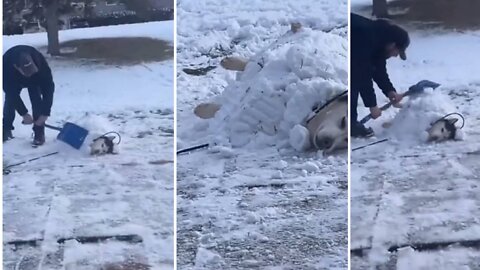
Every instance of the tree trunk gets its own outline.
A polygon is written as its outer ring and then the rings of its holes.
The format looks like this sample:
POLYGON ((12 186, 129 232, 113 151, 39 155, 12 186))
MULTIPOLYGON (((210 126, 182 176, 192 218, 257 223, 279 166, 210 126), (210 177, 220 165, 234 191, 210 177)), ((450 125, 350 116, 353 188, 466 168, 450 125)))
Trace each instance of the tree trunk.
POLYGON ((373 15, 377 17, 378 18, 387 18, 389 17, 388 10, 387 0, 373 0, 373 15))
POLYGON ((48 42, 48 53, 52 55, 60 55, 59 35, 58 16, 58 1, 55 0, 51 1, 46 1, 45 8, 46 26, 47 30, 48 42))

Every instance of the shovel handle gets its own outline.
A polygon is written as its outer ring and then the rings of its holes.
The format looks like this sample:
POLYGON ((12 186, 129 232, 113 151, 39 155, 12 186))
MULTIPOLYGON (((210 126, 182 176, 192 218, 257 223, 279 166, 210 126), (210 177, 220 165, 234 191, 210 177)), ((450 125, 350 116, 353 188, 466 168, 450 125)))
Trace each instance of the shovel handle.
MULTIPOLYGON (((425 89, 424 88, 430 87, 434 89, 441 85, 440 84, 426 80, 424 80, 417 83, 417 84, 410 87, 409 90, 402 94, 403 98, 404 97, 408 96, 414 93, 421 92, 425 89)), ((364 124, 372 118, 371 114, 369 114, 360 121, 361 124, 364 124)), ((380 108, 383 111, 387 109, 392 106, 392 105, 391 101, 380 108)))
MULTIPOLYGON (((365 124, 368 121, 372 119, 372 115, 370 114, 369 114, 360 121, 361 124, 365 124)), ((388 103, 384 105, 379 109, 382 111, 384 111, 391 107, 393 104, 392 102, 388 102, 388 103)), ((409 90, 402 94, 402 97, 405 97, 411 95, 411 90, 409 90)))
POLYGON ((59 131, 63 130, 62 129, 62 128, 54 126, 53 126, 46 124, 44 126, 51 129, 59 131))
MULTIPOLYGON (((365 124, 368 121, 372 119, 372 115, 370 114, 369 114, 360 121, 361 124, 365 124)), ((382 111, 384 111, 392 106, 392 102, 390 102, 384 105, 379 109, 382 111)))

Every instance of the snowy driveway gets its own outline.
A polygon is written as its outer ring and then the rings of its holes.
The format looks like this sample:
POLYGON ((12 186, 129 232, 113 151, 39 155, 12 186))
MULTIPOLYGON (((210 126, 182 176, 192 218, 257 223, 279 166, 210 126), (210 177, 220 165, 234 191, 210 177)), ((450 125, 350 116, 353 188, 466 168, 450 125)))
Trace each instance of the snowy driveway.
MULTIPOLYGON (((377 265, 382 269, 458 269, 464 267, 468 269, 479 269, 480 265, 478 261, 480 242, 480 154, 480 133, 476 128, 480 123, 480 117, 475 101, 480 98, 477 85, 453 87, 449 94, 453 101, 461 106, 459 111, 463 112, 469 127, 465 140, 431 145, 423 144, 412 147, 404 147, 400 145, 380 145, 353 152, 352 157, 351 203, 352 245, 352 269, 368 269, 377 265), (448 247, 453 241, 458 244, 448 247), (407 246, 415 247, 416 251, 407 246)), ((353 143, 360 144, 358 139, 353 143)))
POLYGON ((200 152, 179 156, 178 175, 178 249, 179 269, 346 269, 347 237, 347 197, 346 169, 346 161, 344 156, 327 159, 315 160, 310 157, 297 157, 291 153, 282 155, 274 151, 253 153, 239 150, 234 156, 226 158, 219 154, 200 152))

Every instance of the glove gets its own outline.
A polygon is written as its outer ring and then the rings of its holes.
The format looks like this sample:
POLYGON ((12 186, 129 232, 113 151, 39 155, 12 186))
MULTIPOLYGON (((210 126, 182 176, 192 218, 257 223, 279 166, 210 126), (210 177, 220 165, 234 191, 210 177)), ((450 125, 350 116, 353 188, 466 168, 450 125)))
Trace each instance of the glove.
POLYGON ((403 96, 394 91, 392 91, 388 93, 388 97, 392 103, 393 106, 397 108, 401 108, 403 106, 400 103, 400 102, 403 98, 403 96))
POLYGON ((21 117, 23 117, 22 124, 27 125, 33 124, 34 121, 31 115, 27 113, 26 114, 21 117))

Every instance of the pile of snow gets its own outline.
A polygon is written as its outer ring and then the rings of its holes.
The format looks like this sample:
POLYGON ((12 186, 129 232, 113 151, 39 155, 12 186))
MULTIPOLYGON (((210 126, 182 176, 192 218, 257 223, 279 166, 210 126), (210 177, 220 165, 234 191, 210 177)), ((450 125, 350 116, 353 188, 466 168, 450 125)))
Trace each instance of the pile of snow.
MULTIPOLYGON (((448 95, 439 90, 426 89, 423 94, 409 98, 409 100, 403 104, 403 107, 394 118, 388 132, 390 136, 395 138, 400 141, 419 142, 425 142, 428 138, 428 134, 426 130, 436 121, 448 114, 451 113, 459 112, 448 95)), ((463 139, 463 133, 461 129, 457 131, 456 139, 460 140, 463 139)), ((461 120, 455 125, 457 126, 461 125, 461 120)))
MULTIPOLYGON (((115 143, 119 141, 118 135, 109 133, 112 132, 118 132, 118 127, 114 127, 111 123, 108 118, 99 115, 91 114, 87 114, 73 123, 75 123, 89 131, 89 133, 85 139, 84 143, 81 148, 81 152, 85 155, 90 155, 91 145, 94 140, 108 133, 108 136, 115 136, 116 138, 114 141, 115 143)), ((119 152, 119 145, 115 145, 115 150, 119 152)))
POLYGON ((290 130, 297 124, 302 124, 315 106, 321 106, 329 100, 347 89, 348 74, 347 69, 347 40, 337 35, 303 28, 300 32, 294 33, 289 32, 282 36, 275 42, 252 57, 244 72, 238 76, 238 80, 230 82, 226 89, 217 99, 222 106, 214 118, 210 121, 208 129, 213 136, 214 143, 228 144, 235 147, 240 147, 248 144, 254 147, 269 145, 283 146, 287 144, 290 130))

